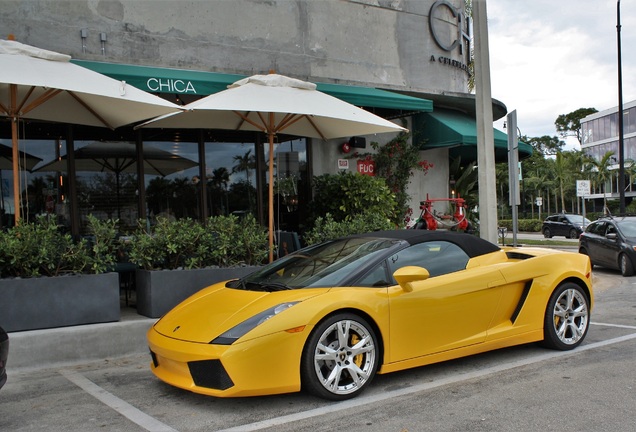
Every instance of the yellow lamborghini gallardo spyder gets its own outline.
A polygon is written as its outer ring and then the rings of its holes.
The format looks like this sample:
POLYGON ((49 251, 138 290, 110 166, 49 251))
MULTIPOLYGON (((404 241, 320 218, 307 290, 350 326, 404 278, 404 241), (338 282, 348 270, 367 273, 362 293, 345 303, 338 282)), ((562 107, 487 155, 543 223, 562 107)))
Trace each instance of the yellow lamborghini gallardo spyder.
POLYGON ((151 369, 156 376, 171 385, 199 393, 221 397, 249 396, 304 391, 332 400, 343 400, 357 395, 369 385, 375 375, 412 368, 504 347, 540 341, 548 347, 560 350, 573 349, 583 341, 588 330, 593 300, 590 259, 582 254, 539 248, 502 248, 473 235, 443 231, 395 230, 352 236, 308 247, 275 261, 244 278, 216 284, 202 290, 180 304, 155 323, 147 335, 152 357, 151 369))

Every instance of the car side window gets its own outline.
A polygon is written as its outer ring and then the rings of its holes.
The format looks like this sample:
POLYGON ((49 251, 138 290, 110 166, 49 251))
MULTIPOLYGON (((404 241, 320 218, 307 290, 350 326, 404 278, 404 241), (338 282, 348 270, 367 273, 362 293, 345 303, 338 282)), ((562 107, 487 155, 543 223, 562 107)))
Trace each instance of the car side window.
POLYGON ((598 222, 600 223, 591 224, 588 228, 588 232, 594 234, 603 236, 605 234, 606 222, 598 222))
POLYGON ((465 269, 469 259, 468 255, 458 246, 453 243, 445 241, 430 241, 411 246, 396 253, 387 260, 389 269, 391 275, 398 269, 405 266, 417 266, 426 268, 429 272, 431 277, 437 276, 465 269))
POLYGON ((605 235, 617 232, 615 226, 612 224, 607 224, 607 227, 605 235))
POLYGON ((355 286, 368 287, 375 287, 388 286, 395 283, 388 276, 387 269, 385 260, 379 265, 377 266, 365 275, 357 282, 354 283, 355 286))

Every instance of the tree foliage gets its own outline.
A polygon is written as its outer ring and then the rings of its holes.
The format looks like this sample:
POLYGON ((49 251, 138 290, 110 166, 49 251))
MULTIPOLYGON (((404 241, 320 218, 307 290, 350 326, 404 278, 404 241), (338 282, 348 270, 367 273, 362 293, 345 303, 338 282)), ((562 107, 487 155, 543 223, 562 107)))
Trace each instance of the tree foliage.
POLYGON ((582 119, 591 114, 598 112, 595 108, 580 108, 567 114, 562 114, 558 116, 555 122, 556 129, 560 136, 564 137, 571 136, 575 136, 580 143, 582 142, 581 119, 582 119))

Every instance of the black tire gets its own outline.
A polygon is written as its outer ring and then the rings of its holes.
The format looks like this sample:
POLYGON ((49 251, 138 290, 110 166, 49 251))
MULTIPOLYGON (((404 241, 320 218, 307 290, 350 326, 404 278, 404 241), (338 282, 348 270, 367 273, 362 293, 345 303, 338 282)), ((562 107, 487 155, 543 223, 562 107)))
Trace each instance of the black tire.
POLYGON ((366 388, 372 380, 377 370, 380 360, 380 350, 375 332, 365 319, 351 313, 341 313, 328 318, 316 326, 309 337, 304 348, 301 363, 301 376, 303 389, 314 395, 325 399, 338 401, 348 399, 356 396, 366 388), (339 373, 336 380, 330 379, 334 371, 339 373), (340 345, 344 339, 345 346, 340 345))
POLYGON ((569 230, 569 238, 572 239, 577 239, 579 236, 579 234, 577 230, 573 228, 569 230))
POLYGON ((584 339, 589 328, 590 316, 589 299, 583 288, 574 283, 566 282, 555 289, 551 296, 546 309, 544 320, 544 336, 543 345, 549 348, 559 350, 570 350, 578 346, 584 339))
POLYGON ((547 227, 546 226, 543 230, 544 239, 545 238, 552 238, 552 234, 549 228, 547 227))
POLYGON ((622 276, 626 277, 634 275, 634 267, 632 263, 630 258, 625 253, 621 253, 619 256, 619 268, 621 272, 622 276))

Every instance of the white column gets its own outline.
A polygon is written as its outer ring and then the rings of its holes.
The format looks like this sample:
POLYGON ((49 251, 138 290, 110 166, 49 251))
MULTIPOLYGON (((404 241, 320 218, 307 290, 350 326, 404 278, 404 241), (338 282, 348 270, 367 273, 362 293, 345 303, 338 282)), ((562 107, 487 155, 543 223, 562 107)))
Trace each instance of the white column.
POLYGON ((479 205, 480 231, 480 237, 493 243, 497 243, 497 206, 494 143, 493 122, 489 60, 486 0, 473 0, 475 67, 476 111, 477 134, 479 205))

